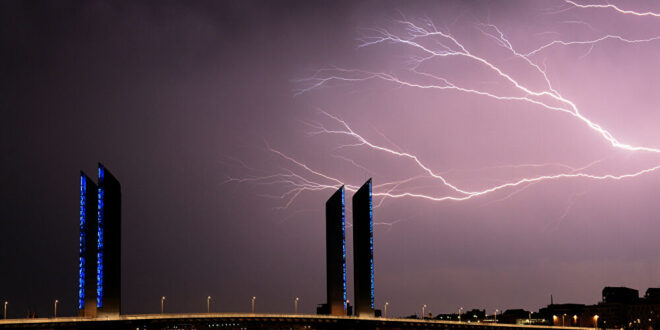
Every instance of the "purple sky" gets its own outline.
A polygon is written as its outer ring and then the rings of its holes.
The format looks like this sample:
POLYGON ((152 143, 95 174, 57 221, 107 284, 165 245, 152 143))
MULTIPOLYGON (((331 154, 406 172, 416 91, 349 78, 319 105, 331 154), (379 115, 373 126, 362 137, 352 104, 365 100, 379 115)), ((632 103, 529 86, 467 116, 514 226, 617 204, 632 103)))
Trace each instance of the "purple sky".
MULTIPOLYGON (((376 308, 387 302, 393 315, 417 314, 424 303, 432 313, 457 311, 458 307, 495 309, 522 308, 535 310, 548 304, 551 293, 557 302, 596 303, 603 286, 628 286, 642 291, 660 286, 659 223, 660 169, 618 179, 660 165, 659 95, 660 16, 623 14, 612 8, 582 8, 560 1, 332 2, 128 2, 103 1, 40 3, 6 1, 0 4, 0 40, 4 46, 0 70, 0 151, 5 157, 0 166, 0 300, 10 301, 9 316, 20 317, 31 306, 47 317, 56 298, 63 314, 75 314, 77 276, 78 170, 92 174, 99 160, 123 183, 123 307, 126 314, 159 312, 161 295, 167 296, 167 312, 203 312, 210 294, 214 311, 249 312, 251 296, 257 296, 257 312, 290 312, 298 296, 302 312, 313 313, 316 305, 325 301, 324 203, 341 182, 356 187, 372 176, 376 194, 389 193, 400 197, 375 200, 375 250, 376 308), (554 41, 591 41, 610 36, 589 44, 555 45, 527 54, 554 41), (332 117, 340 119, 372 146, 344 133, 347 128, 332 117), (514 184, 527 177, 536 182, 514 184), (430 177, 420 164, 439 177, 430 177)), ((624 9, 660 13, 660 5, 644 2, 612 2, 624 9)), ((351 228, 347 230, 349 300, 353 300, 351 228)))

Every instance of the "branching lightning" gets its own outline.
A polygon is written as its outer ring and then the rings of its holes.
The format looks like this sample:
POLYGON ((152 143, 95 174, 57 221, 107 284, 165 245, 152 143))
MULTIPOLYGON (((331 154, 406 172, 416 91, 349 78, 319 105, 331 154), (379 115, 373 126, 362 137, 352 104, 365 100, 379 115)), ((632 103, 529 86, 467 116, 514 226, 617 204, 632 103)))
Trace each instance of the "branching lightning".
MULTIPOLYGON (((501 31, 495 25, 483 25, 494 29, 496 35, 482 30, 484 34, 495 39, 499 45, 510 50, 512 54, 526 62, 536 72, 542 76, 546 84, 547 90, 535 90, 525 86, 504 70, 484 58, 469 52, 466 47, 451 35, 435 30, 435 27, 425 28, 408 21, 398 21, 405 26, 409 34, 406 38, 391 33, 384 29, 378 29, 376 35, 364 38, 361 47, 365 47, 388 42, 412 47, 423 52, 426 56, 414 59, 416 66, 411 70, 421 76, 431 78, 441 84, 429 84, 400 79, 393 74, 367 71, 356 69, 326 69, 320 70, 312 77, 300 81, 309 83, 306 87, 299 89, 296 94, 308 92, 332 81, 358 82, 377 79, 387 81, 401 86, 422 89, 453 90, 487 97, 502 101, 517 101, 529 103, 547 110, 564 112, 580 120, 610 143, 613 147, 631 151, 644 151, 656 153, 660 153, 660 149, 653 147, 631 145, 620 141, 607 130, 581 114, 576 104, 563 96, 553 87, 545 70, 531 60, 529 56, 516 51, 501 31), (468 58, 477 64, 486 66, 511 85, 518 95, 499 95, 491 92, 460 86, 442 77, 426 72, 421 72, 416 69, 423 63, 431 59, 444 57, 455 56, 468 58), (434 50, 422 45, 418 40, 436 37, 441 38, 440 49, 434 50), (446 45, 445 40, 450 41, 453 47, 446 45), (555 102, 548 102, 547 98, 555 102)), ((631 43, 646 42, 660 40, 660 36, 648 39, 632 40, 610 35, 590 41, 579 41, 569 42, 555 41, 527 53, 531 55, 555 44, 567 45, 574 44, 593 44, 609 39, 615 39, 631 43)))
POLYGON ((607 3, 608 4, 580 4, 570 0, 564 0, 564 2, 578 8, 584 8, 582 9, 592 8, 607 9, 611 9, 619 13, 628 15, 639 16, 660 17, 659 13, 649 11, 643 12, 639 12, 631 10, 626 10, 622 9, 615 5, 607 3))
MULTIPOLYGON (((621 140, 604 127, 583 115, 576 102, 566 97, 554 87, 544 66, 535 61, 536 56, 552 47, 565 47, 585 45, 592 48, 599 43, 609 41, 631 44, 660 42, 660 36, 636 39, 610 34, 586 40, 565 41, 558 39, 525 51, 518 50, 500 29, 492 24, 477 24, 476 30, 521 61, 545 83, 543 88, 529 86, 517 79, 514 74, 484 56, 474 53, 456 37, 449 33, 438 29, 429 21, 419 24, 409 20, 400 20, 395 22, 406 32, 399 34, 383 28, 369 30, 360 40, 360 48, 375 47, 386 43, 408 48, 421 54, 410 59, 409 78, 402 78, 393 73, 381 72, 358 69, 332 68, 318 70, 310 77, 296 81, 300 87, 295 91, 295 95, 305 94, 329 85, 334 82, 345 83, 364 83, 376 80, 382 81, 406 88, 462 93, 504 102, 521 102, 529 105, 529 109, 538 109, 562 113, 584 124, 587 131, 600 137, 613 148, 630 152, 660 154, 660 149, 655 146, 634 145, 621 140), (505 93, 486 90, 462 85, 438 74, 423 70, 423 64, 433 60, 442 60, 450 57, 463 58, 494 73, 510 89, 505 93)), ((396 161, 405 161, 417 169, 409 177, 373 186, 373 196, 381 199, 374 206, 379 207, 385 199, 413 198, 437 202, 446 201, 464 201, 504 190, 511 190, 505 199, 518 193, 531 185, 547 181, 582 179, 599 181, 631 179, 660 169, 659 165, 624 173, 590 174, 589 169, 601 160, 579 167, 555 163, 539 164, 505 165, 511 168, 529 167, 542 170, 543 174, 522 177, 493 185, 471 188, 464 187, 448 179, 445 173, 433 169, 422 161, 423 157, 403 150, 392 142, 383 134, 384 139, 397 148, 391 148, 370 140, 352 128, 349 123, 335 115, 322 111, 320 112, 338 128, 331 129, 320 123, 306 122, 311 129, 310 134, 342 137, 352 142, 338 145, 336 151, 353 148, 362 148, 377 152, 396 161), (438 188, 438 194, 421 193, 409 188, 409 184, 420 180, 431 180, 438 188)), ((344 183, 347 191, 357 191, 359 184, 345 184, 345 178, 331 175, 267 145, 267 150, 293 166, 275 174, 242 178, 229 178, 235 182, 248 182, 264 185, 277 185, 285 189, 281 195, 271 196, 284 200, 283 208, 287 208, 305 191, 333 190, 344 183)), ((626 15, 660 17, 658 13, 623 10, 614 5, 584 5, 568 0, 563 1, 577 8, 609 8, 626 15)), ((362 170, 369 171, 366 167, 343 155, 334 155, 362 170)))

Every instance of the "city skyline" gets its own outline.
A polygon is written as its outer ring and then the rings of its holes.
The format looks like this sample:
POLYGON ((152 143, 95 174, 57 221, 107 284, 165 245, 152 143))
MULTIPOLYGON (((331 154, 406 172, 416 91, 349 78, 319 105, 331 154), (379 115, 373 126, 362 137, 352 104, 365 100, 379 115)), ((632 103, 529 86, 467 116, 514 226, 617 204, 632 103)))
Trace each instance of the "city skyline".
MULTIPOLYGON (((271 314, 255 312, 256 297, 251 297, 251 313, 211 313, 210 304, 211 296, 207 297, 207 313, 165 313, 165 296, 161 297, 161 314, 126 315, 121 312, 120 272, 121 266, 121 190, 119 182, 103 165, 98 163, 98 185, 84 173, 80 171, 80 218, 78 282, 78 317, 58 316, 57 307, 59 300, 55 300, 53 317, 40 317, 29 309, 27 318, 16 318, 0 325, 12 326, 14 322, 51 324, 56 327, 72 323, 87 327, 88 322, 106 321, 105 325, 98 324, 93 327, 131 327, 135 325, 169 327, 192 321, 202 326, 212 327, 227 321, 234 327, 256 324, 286 327, 322 323, 338 317, 345 324, 325 326, 332 328, 362 327, 360 320, 389 327, 418 327, 423 325, 410 320, 421 319, 436 327, 449 326, 463 322, 463 326, 486 327, 493 324, 525 326, 597 327, 653 327, 659 323, 657 309, 660 305, 660 288, 649 288, 641 298, 638 290, 624 287, 605 287, 602 292, 602 301, 592 305, 569 303, 555 304, 551 294, 551 303, 537 312, 521 309, 495 310, 491 316, 486 310, 472 309, 463 314, 464 307, 460 307, 457 313, 433 314, 425 311, 428 305, 424 304, 420 315, 387 316, 388 301, 381 310, 375 309, 374 265, 372 179, 368 179, 353 195, 354 255, 355 308, 351 307, 346 292, 345 193, 344 184, 326 201, 326 267, 327 303, 318 305, 316 318, 311 314, 299 313, 299 296, 294 299, 294 313, 271 314), (96 281, 90 280, 96 275, 96 281)), ((4 301, 3 320, 7 319, 7 301, 4 301)))
MULTIPOLYGON (((346 325, 335 325, 330 327, 360 326, 359 320, 370 320, 382 326, 399 327, 408 320, 425 319, 435 326, 446 326, 461 322, 472 323, 474 327, 487 327, 491 324, 584 327, 618 328, 639 326, 652 327, 660 322, 655 312, 660 305, 660 288, 649 288, 641 298, 638 290, 625 287, 605 287, 602 292, 602 300, 593 305, 569 303, 555 304, 551 294, 550 304, 536 312, 520 309, 495 310, 491 316, 485 309, 472 309, 463 314, 465 307, 460 307, 457 313, 441 313, 434 316, 431 312, 426 313, 427 304, 423 304, 421 315, 387 316, 388 301, 381 310, 375 309, 374 265, 372 179, 368 179, 353 195, 354 255, 355 307, 350 306, 346 291, 345 186, 341 186, 326 202, 326 266, 327 304, 318 304, 316 317, 298 311, 300 297, 294 299, 294 314, 285 313, 279 314, 255 313, 256 296, 251 298, 251 313, 211 313, 210 304, 212 296, 207 296, 207 313, 165 313, 165 296, 161 297, 161 314, 127 315, 121 312, 120 274, 121 264, 121 190, 119 182, 103 165, 98 163, 98 185, 84 173, 80 171, 80 218, 78 282, 78 317, 57 316, 58 299, 54 301, 54 313, 52 318, 40 317, 29 309, 27 318, 15 318, 5 325, 11 326, 13 322, 49 323, 56 327, 73 322, 83 327, 85 321, 106 320, 105 327, 131 327, 135 325, 169 327, 195 319, 195 323, 211 327, 220 322, 232 322, 233 327, 270 323, 282 327, 306 325, 322 322, 324 315, 329 315, 330 319, 339 317, 346 325), (96 281, 90 280, 96 275, 96 281)), ((4 301, 3 320, 7 318, 7 301, 4 301)), ((421 325, 407 322, 407 327, 421 325)))
MULTIPOLYGON (((389 315, 405 316, 421 312, 452 313, 461 308, 539 310, 554 297, 555 303, 595 304, 603 287, 629 287, 641 291, 660 287, 660 231, 658 131, 660 97, 655 91, 660 70, 655 64, 660 45, 660 7, 655 4, 617 1, 599 8, 586 1, 382 2, 212 2, 123 2, 101 1, 36 3, 9 1, 0 4, 0 40, 11 47, 4 58, 0 147, 7 160, 0 164, 0 301, 8 301, 8 317, 24 317, 28 309, 48 317, 58 299, 58 315, 77 315, 79 305, 80 164, 84 173, 98 173, 92 164, 99 160, 121 179, 121 313, 159 313, 163 296, 166 312, 225 312, 249 312, 253 296, 257 312, 288 313, 297 305, 301 313, 314 314, 318 303, 326 302, 326 199, 345 185, 345 247, 353 247, 352 196, 366 180, 373 177, 373 260, 376 270, 373 309, 382 310, 387 301, 389 315)), ((346 296, 354 307, 353 248, 346 248, 346 296)))

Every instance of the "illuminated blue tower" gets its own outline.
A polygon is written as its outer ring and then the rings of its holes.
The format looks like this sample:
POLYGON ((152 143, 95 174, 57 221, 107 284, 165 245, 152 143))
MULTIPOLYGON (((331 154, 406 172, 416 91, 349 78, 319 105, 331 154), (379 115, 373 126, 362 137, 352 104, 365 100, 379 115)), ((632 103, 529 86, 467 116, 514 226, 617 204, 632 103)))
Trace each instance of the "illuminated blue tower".
POLYGON ((97 225, 96 292, 96 303, 99 315, 116 314, 121 314, 121 197, 121 187, 118 180, 99 162, 98 167, 98 184, 97 197, 98 201, 97 214, 97 225))
POLYGON ((354 269, 355 315, 362 317, 372 317, 375 315, 374 304, 374 278, 373 239, 373 221, 372 182, 371 177, 361 188, 357 190, 352 199, 353 215, 353 235, 354 257, 354 269))
POLYGON ((96 264, 97 246, 96 242, 97 230, 96 216, 97 210, 97 186, 85 173, 80 172, 80 214, 79 225, 80 229, 79 242, 78 306, 78 312, 79 316, 92 317, 96 316, 96 264))
POLYGON ((344 316, 347 314, 346 296, 346 259, 345 236, 345 195, 344 186, 342 186, 330 197, 326 203, 326 252, 327 274, 327 308, 326 313, 331 315, 344 316))

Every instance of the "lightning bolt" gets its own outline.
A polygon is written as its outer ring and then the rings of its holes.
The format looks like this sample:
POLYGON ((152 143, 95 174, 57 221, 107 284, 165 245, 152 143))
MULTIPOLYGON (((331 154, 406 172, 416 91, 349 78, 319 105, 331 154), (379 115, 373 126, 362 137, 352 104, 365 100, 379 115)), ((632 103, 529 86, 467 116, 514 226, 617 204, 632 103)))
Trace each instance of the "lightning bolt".
POLYGON ((643 43, 655 41, 660 40, 660 37, 654 37, 642 39, 630 39, 617 35, 606 35, 601 37, 589 40, 581 40, 569 41, 555 40, 551 42, 541 46, 529 52, 524 56, 528 57, 539 53, 547 48, 557 45, 569 46, 574 45, 588 45, 593 47, 597 43, 607 40, 616 40, 625 43, 635 44, 636 43, 643 43))
MULTIPOLYGON (((562 164, 556 164, 562 167, 572 169, 572 173, 563 173, 528 177, 478 190, 469 190, 463 189, 451 183, 441 175, 436 173, 420 161, 418 157, 408 153, 396 151, 374 143, 357 133, 343 120, 326 112, 321 113, 341 124, 344 130, 331 130, 321 126, 315 126, 317 130, 311 133, 316 134, 337 134, 349 136, 360 143, 348 145, 353 147, 364 146, 400 158, 411 160, 420 170, 423 174, 396 181, 388 182, 373 186, 373 197, 392 198, 414 198, 435 201, 463 201, 505 189, 550 180, 581 178, 595 180, 620 180, 636 177, 660 169, 660 165, 630 173, 616 175, 612 174, 596 175, 580 172, 602 161, 598 160, 580 168, 575 168, 562 164), (434 195, 409 192, 394 192, 400 186, 424 177, 438 180, 444 186, 454 191, 455 195, 434 195)), ((288 190, 281 195, 273 197, 286 200, 283 209, 288 208, 299 195, 304 191, 334 190, 345 181, 340 178, 327 175, 292 157, 278 150, 268 147, 269 151, 291 163, 304 172, 308 177, 290 171, 266 176, 238 179, 230 179, 230 181, 243 182, 254 182, 260 184, 270 185, 275 184, 287 186, 288 190)), ((360 187, 356 185, 346 184, 344 189, 354 192, 360 187)), ((546 166, 549 164, 523 164, 509 167, 525 166, 538 167, 546 166)), ((382 201, 375 206, 381 206, 382 201)))
POLYGON ((582 9, 593 8, 601 8, 599 9, 607 8, 611 9, 619 13, 623 14, 646 17, 644 16, 656 17, 660 17, 660 14, 653 12, 648 11, 646 12, 639 12, 631 10, 625 10, 620 8, 615 5, 611 4, 580 4, 570 0, 564 0, 564 2, 578 8, 584 8, 582 9))
MULTIPOLYGON (((450 91, 469 94, 505 102, 522 102, 543 110, 558 112, 580 121, 587 129, 601 137, 613 148, 633 152, 660 153, 660 149, 652 146, 633 145, 620 140, 602 126, 583 115, 575 102, 562 95, 553 85, 545 69, 533 60, 534 56, 551 47, 560 46, 587 45, 591 47, 608 40, 629 44, 648 43, 660 40, 660 36, 642 39, 632 39, 610 34, 587 40, 577 40, 571 41, 555 40, 524 52, 517 50, 503 32, 494 24, 477 24, 477 30, 520 60, 545 83, 543 88, 533 88, 516 79, 513 74, 484 57, 472 52, 457 38, 450 34, 439 30, 429 20, 423 25, 406 20, 397 20, 397 24, 403 28, 405 35, 399 35, 382 28, 372 30, 360 39, 360 48, 371 47, 388 43, 410 48, 422 54, 411 58, 409 72, 412 77, 420 77, 419 81, 401 78, 394 74, 360 69, 330 68, 317 70, 311 77, 296 80, 300 87, 295 91, 295 95, 301 95, 327 86, 334 82, 362 83, 374 80, 381 80, 401 87, 427 90, 450 91), (434 60, 441 60, 450 57, 464 58, 492 72, 511 89, 506 94, 461 85, 437 74, 422 70, 422 64, 434 60)), ((515 168, 528 167, 541 169, 554 168, 554 173, 523 177, 477 189, 470 189, 450 181, 443 172, 436 171, 422 161, 420 156, 404 151, 381 133, 390 144, 396 146, 396 150, 369 140, 351 127, 348 123, 337 116, 321 110, 320 113, 340 128, 331 129, 319 123, 305 122, 311 128, 310 135, 344 136, 353 142, 338 145, 337 149, 366 148, 396 159, 405 160, 416 166, 418 173, 414 173, 409 177, 373 186, 373 196, 380 199, 376 206, 381 206, 386 199, 413 198, 437 202, 448 201, 464 201, 503 190, 518 189, 503 199, 508 198, 532 185, 547 181, 582 179, 601 181, 613 181, 634 178, 660 169, 659 165, 621 174, 590 174, 587 170, 603 160, 599 160, 578 168, 558 163, 506 165, 502 167, 515 168), (417 186, 409 186, 421 180, 432 180, 439 193, 433 194, 416 192, 417 186)), ((229 181, 282 186, 284 190, 283 194, 270 196, 284 200, 284 208, 289 207, 301 193, 306 191, 333 190, 346 182, 345 178, 330 175, 267 145, 267 150, 293 166, 273 175, 244 178, 230 178, 229 181)), ((582 8, 612 8, 624 14, 634 14, 638 16, 656 16, 651 13, 639 13, 621 10, 614 5, 582 5, 566 0, 568 4, 582 8)), ((359 168, 368 170, 348 157, 338 156, 359 168)), ((345 184, 346 191, 356 191, 359 185, 345 184)))
MULTIPOLYGON (((413 59, 416 64, 411 71, 417 74, 437 81, 442 84, 428 84, 401 79, 393 74, 355 69, 321 69, 312 77, 298 80, 303 83, 310 83, 306 87, 296 90, 297 95, 316 89, 332 81, 357 82, 362 82, 376 79, 391 82, 401 86, 422 89, 453 90, 465 93, 474 94, 502 101, 517 101, 530 103, 547 110, 562 112, 568 114, 581 121, 594 131, 600 135, 613 147, 630 151, 644 151, 656 153, 660 153, 660 149, 654 147, 636 146, 619 141, 612 133, 583 115, 575 103, 561 95, 557 90, 553 88, 545 70, 535 63, 526 55, 516 51, 500 30, 495 25, 484 25, 495 29, 497 35, 482 31, 485 34, 497 40, 499 45, 508 49, 514 55, 523 60, 544 79, 547 89, 535 91, 523 85, 504 70, 485 59, 468 51, 466 47, 451 35, 436 30, 424 28, 408 21, 398 21, 405 26, 409 34, 407 38, 398 36, 389 32, 385 29, 376 29, 377 35, 364 38, 360 48, 387 42, 408 46, 423 52, 426 56, 413 59), (442 77, 426 72, 421 72, 417 70, 420 64, 434 58, 441 58, 449 56, 465 57, 487 67, 507 82, 512 85, 519 95, 499 95, 491 92, 460 86, 442 77), (440 37, 440 49, 433 50, 422 45, 418 40, 433 37, 440 37), (453 47, 446 45, 445 40, 450 41, 453 47), (550 103, 545 97, 555 102, 550 103)), ((646 42, 660 39, 659 37, 642 40, 630 40, 614 36, 606 36, 592 41, 582 41, 581 44, 592 44, 609 39, 627 40, 631 42, 646 42)), ((561 40, 550 44, 562 44, 561 40)), ((529 53, 534 53, 541 50, 537 49, 529 53)), ((539 49, 550 47, 546 45, 539 49)))

